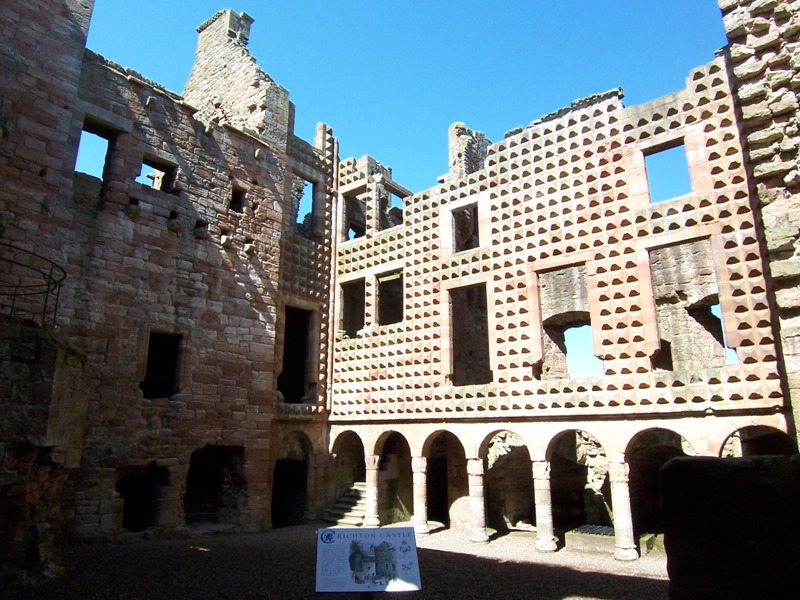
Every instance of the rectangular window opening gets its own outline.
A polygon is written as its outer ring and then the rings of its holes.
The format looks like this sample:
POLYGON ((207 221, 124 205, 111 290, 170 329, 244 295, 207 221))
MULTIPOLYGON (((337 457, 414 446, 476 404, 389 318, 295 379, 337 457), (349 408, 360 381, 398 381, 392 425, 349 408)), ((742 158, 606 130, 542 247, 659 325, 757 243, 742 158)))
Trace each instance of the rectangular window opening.
POLYGON ((277 379, 278 390, 286 403, 301 403, 310 401, 309 394, 310 394, 309 383, 310 335, 312 319, 312 312, 286 305, 285 312, 284 346, 283 353, 283 368, 277 379))
POLYGON ((151 332, 148 345, 145 377, 139 386, 143 393, 144 397, 149 399, 170 397, 178 391, 177 380, 180 346, 182 337, 180 335, 151 332))
POLYGON ((342 323, 342 329, 347 337, 353 338, 357 337, 359 331, 364 328, 365 322, 365 280, 361 279, 353 282, 347 283, 342 285, 342 300, 343 304, 342 323))
POLYGON ((725 355, 725 360, 726 364, 737 364, 739 360, 736 350, 728 345, 724 324, 722 317, 721 307, 719 303, 711 304, 710 310, 711 314, 719 320, 721 336, 721 343, 724 349, 725 355))
POLYGON ((242 213, 244 209, 246 196, 246 190, 234 187, 232 190, 229 208, 232 212, 242 213))
POLYGON ((84 125, 80 136, 75 171, 93 176, 102 180, 109 160, 111 150, 116 136, 115 132, 87 122, 84 125))
POLYGON ((560 315, 553 318, 544 324, 544 356, 541 371, 541 377, 545 379, 553 379, 598 377, 603 375, 603 361, 594 354, 594 350, 591 326, 586 313, 573 313, 569 315, 560 315))
POLYGON ((404 298, 403 285, 403 277, 402 272, 395 272, 378 277, 378 325, 387 325, 401 322, 403 318, 403 302, 404 298))
POLYGON ((452 211, 453 223, 454 246, 455 252, 459 252, 480 247, 478 206, 475 204, 470 206, 452 211))
POLYGON ((346 224, 345 235, 345 240, 350 240, 362 237, 366 234, 366 205, 364 201, 355 196, 344 196, 345 206, 345 220, 346 224))
POLYGON ((295 231, 300 235, 306 238, 310 239, 314 237, 313 231, 314 227, 313 219, 315 214, 314 205, 314 200, 317 184, 293 173, 292 178, 292 225, 295 231))
POLYGON ((155 158, 145 157, 142 161, 142 165, 141 174, 135 179, 138 183, 161 191, 173 194, 177 194, 178 191, 175 186, 177 171, 177 167, 155 158))
POLYGON ((489 329, 486 284, 476 285, 450 290, 452 344, 452 383, 457 386, 487 384, 493 381, 489 351, 489 329))
POLYGON ((682 140, 678 140, 674 145, 655 149, 645 153, 645 163, 651 204, 682 196, 692 192, 692 188, 685 147, 682 140))
POLYGON ((384 230, 403 224, 403 198, 393 193, 389 192, 386 202, 381 206, 380 223, 380 229, 384 230))

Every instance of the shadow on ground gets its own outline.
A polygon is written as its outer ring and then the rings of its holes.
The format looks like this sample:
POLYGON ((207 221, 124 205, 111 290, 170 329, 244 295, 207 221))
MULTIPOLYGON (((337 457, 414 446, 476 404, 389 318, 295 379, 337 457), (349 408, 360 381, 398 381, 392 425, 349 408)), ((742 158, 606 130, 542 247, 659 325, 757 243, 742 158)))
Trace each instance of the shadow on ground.
MULTIPOLYGON (((33 600, 40 599, 122 600, 152 598, 198 599, 251 598, 358 598, 359 594, 315 594, 315 528, 308 526, 250 535, 215 535, 184 539, 162 539, 72 544, 61 547, 61 562, 68 574, 59 581, 34 589, 0 590, 0 598, 33 600)), ((438 598, 485 599, 632 599, 667 598, 668 582, 631 576, 581 572, 569 568, 520 562, 507 562, 427 549, 418 549, 423 591, 374 595, 391 600, 438 598)))

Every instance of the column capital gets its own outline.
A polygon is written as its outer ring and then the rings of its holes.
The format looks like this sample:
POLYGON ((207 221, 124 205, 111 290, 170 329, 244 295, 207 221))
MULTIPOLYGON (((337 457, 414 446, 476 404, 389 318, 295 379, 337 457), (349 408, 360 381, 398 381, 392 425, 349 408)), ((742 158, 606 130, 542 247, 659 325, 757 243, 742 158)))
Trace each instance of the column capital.
POLYGON ((365 455, 365 463, 366 469, 378 470, 380 461, 380 455, 365 455))
POLYGON ((533 460, 532 463, 532 470, 533 478, 541 480, 545 479, 549 480, 550 476, 550 461, 544 460, 533 460))
POLYGON ((609 463, 609 475, 612 483, 628 483, 629 479, 629 467, 628 463, 623 462, 621 463, 609 463))
POLYGON ((427 470, 427 458, 423 456, 417 457, 412 457, 412 472, 418 472, 425 473, 427 470))
POLYGON ((467 469, 468 475, 473 476, 484 476, 484 464, 483 459, 477 458, 470 458, 467 462, 467 469))

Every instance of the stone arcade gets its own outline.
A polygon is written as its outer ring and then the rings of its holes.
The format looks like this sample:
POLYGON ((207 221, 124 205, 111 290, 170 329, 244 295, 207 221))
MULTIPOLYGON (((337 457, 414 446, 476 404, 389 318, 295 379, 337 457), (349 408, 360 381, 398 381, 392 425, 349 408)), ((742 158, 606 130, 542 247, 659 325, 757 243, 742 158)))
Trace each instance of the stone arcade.
POLYGON ((531 545, 548 552, 577 531, 607 532, 617 559, 636 559, 641 534, 660 532, 657 472, 666 459, 683 455, 722 456, 794 452, 800 388, 798 99, 800 84, 800 2, 719 0, 729 44, 714 60, 688 73, 686 88, 638 107, 625 107, 617 90, 586 98, 493 142, 460 122, 450 128, 450 171, 435 187, 413 194, 374 158, 340 159, 331 128, 321 124, 312 142, 295 137, 289 93, 257 66, 247 47, 252 18, 225 9, 200 26, 196 63, 181 96, 84 48, 93 0, 10 0, 0 12, 0 358, 0 560, 4 584, 48 575, 54 535, 92 539, 190 527, 224 527, 249 532, 326 517, 374 526, 410 518, 420 534, 434 521, 461 528, 473 542, 487 541, 487 529, 536 529, 531 545), (686 152, 692 192, 651 203, 646 167, 649 156, 677 146, 686 152), (588 326, 603 371, 595 377, 570 377, 567 332, 588 326), (109 143, 102 179, 74 172, 79 139, 92 133, 109 143), (152 186, 135 181, 143 170, 152 172, 152 186))

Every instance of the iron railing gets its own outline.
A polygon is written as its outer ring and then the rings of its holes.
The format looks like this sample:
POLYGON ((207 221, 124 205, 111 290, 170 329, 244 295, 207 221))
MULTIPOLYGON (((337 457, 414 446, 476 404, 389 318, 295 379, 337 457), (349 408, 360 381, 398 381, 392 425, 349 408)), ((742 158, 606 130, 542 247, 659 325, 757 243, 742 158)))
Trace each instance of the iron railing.
POLYGON ((0 313, 21 318, 30 319, 43 326, 47 325, 55 327, 57 318, 59 298, 62 283, 66 276, 65 270, 57 264, 37 254, 8 243, 0 242, 0 313))

